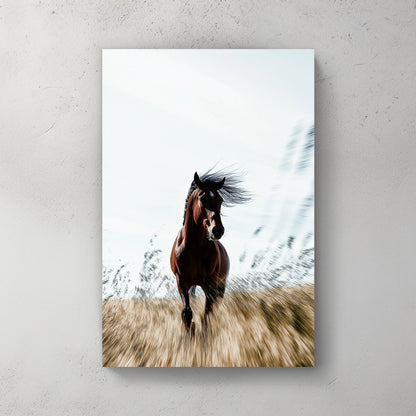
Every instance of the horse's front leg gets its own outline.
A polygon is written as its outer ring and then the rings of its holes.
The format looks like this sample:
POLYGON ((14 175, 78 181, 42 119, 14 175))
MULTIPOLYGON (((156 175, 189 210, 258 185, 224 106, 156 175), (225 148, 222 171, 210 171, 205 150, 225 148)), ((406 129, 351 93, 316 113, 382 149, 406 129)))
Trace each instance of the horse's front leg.
POLYGON ((186 286, 186 285, 180 284, 178 286, 179 291, 182 301, 183 305, 182 316, 182 320, 184 324, 187 331, 189 331, 189 330, 191 326, 193 314, 192 310, 190 306, 189 295, 188 290, 189 292, 189 287, 186 286))
POLYGON ((214 306, 217 302, 223 298, 225 290, 225 284, 219 284, 219 285, 212 287, 214 286, 208 287, 205 291, 206 299, 204 316, 203 321, 204 325, 208 324, 207 323, 207 320, 209 316, 212 312, 214 306))

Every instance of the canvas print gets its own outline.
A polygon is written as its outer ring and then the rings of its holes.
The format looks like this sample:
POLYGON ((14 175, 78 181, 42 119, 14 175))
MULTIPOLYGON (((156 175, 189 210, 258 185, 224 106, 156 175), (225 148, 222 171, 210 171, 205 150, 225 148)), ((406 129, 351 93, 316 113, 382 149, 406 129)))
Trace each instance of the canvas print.
POLYGON ((103 210, 102 351, 103 367, 296 367, 314 366, 314 50, 103 50, 103 210))

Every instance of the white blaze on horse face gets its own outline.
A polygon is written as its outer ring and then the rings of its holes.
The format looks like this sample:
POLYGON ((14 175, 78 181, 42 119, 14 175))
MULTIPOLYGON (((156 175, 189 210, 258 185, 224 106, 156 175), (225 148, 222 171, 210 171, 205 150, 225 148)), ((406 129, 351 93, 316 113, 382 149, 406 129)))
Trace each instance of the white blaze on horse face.
POLYGON ((214 193, 211 191, 209 191, 209 196, 213 198, 214 197, 214 193))

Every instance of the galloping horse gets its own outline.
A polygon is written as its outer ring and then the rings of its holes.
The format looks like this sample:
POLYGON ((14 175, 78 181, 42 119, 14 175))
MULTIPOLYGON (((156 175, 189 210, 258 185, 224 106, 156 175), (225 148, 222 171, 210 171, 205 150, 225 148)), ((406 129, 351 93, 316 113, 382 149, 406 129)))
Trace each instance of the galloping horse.
POLYGON ((235 204, 247 202, 250 198, 248 193, 239 186, 240 180, 236 174, 232 172, 221 171, 214 173, 210 170, 200 177, 195 173, 186 199, 183 226, 176 237, 172 250, 170 260, 171 268, 176 277, 179 292, 183 303, 182 320, 186 330, 190 330, 193 315, 189 299, 189 289, 197 285, 203 289, 206 299, 204 318, 204 322, 217 301, 223 298, 230 263, 227 253, 223 245, 218 241, 223 235, 225 230, 221 218, 221 206, 231 206, 235 204))

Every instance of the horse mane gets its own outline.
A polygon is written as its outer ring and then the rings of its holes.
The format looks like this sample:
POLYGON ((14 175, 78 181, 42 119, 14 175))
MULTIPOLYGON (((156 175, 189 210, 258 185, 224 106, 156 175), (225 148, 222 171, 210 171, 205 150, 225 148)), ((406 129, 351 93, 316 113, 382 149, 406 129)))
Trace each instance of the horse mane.
MULTIPOLYGON (((251 199, 251 194, 241 186, 242 182, 242 174, 235 170, 231 170, 223 169, 213 172, 213 168, 211 168, 201 175, 199 177, 202 183, 208 188, 212 185, 219 182, 225 177, 225 182, 221 189, 217 191, 223 199, 223 205, 229 207, 239 204, 248 203, 251 199)), ((198 188, 193 179, 188 192, 185 203, 183 225, 185 224, 186 212, 189 199, 194 190, 198 188)))

